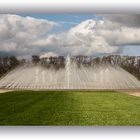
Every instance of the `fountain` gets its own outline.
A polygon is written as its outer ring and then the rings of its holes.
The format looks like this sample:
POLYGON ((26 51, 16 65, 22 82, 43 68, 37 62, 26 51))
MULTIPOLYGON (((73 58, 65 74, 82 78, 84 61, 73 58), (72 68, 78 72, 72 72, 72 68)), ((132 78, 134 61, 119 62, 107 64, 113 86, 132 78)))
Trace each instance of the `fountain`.
POLYGON ((67 89, 71 88, 70 87, 70 62, 71 64, 69 54, 66 59, 66 66, 65 71, 66 69, 65 76, 66 79, 67 83, 66 81, 67 85, 67 89))
POLYGON ((139 81, 132 75, 120 67, 115 65, 113 66, 108 64, 96 65, 93 67, 88 67, 82 66, 78 67, 76 63, 72 61, 71 60, 70 56, 67 56, 65 63, 65 68, 61 68, 57 70, 55 69, 50 68, 46 68, 40 65, 27 65, 21 66, 15 69, 0 79, 0 88, 15 89, 31 89, 35 90, 58 89, 140 89, 140 81, 139 81))

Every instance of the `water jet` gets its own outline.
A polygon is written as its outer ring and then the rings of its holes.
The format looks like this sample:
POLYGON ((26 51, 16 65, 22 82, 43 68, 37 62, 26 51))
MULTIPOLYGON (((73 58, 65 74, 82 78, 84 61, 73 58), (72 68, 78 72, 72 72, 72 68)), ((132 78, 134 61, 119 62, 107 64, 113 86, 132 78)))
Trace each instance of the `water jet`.
POLYGON ((116 65, 104 64, 96 65, 95 63, 94 67, 90 67, 82 66, 82 64, 79 68, 76 63, 77 62, 71 61, 71 60, 70 56, 67 56, 65 63, 65 67, 60 69, 46 68, 41 65, 27 65, 21 66, 15 69, 0 79, 0 88, 13 89, 29 89, 38 90, 59 89, 69 89, 67 90, 74 89, 86 89, 95 90, 99 89, 103 90, 130 89, 140 89, 140 81, 138 80, 131 74, 120 67, 116 65))

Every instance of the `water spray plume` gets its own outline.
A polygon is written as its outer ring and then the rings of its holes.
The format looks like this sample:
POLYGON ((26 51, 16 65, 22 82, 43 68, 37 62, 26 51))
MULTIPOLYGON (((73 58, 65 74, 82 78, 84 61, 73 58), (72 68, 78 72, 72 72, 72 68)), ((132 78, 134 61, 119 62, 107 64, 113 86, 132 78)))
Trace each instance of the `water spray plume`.
POLYGON ((65 67, 63 68, 58 69, 58 70, 50 68, 46 68, 40 65, 27 65, 21 66, 8 73, 7 75, 0 79, 0 88, 17 89, 33 89, 37 90, 50 89, 140 89, 140 82, 132 75, 120 67, 115 65, 103 64, 105 65, 101 64, 99 65, 95 64, 94 67, 86 67, 82 65, 78 67, 75 61, 71 61, 71 59, 69 55, 68 55, 65 62, 65 67))

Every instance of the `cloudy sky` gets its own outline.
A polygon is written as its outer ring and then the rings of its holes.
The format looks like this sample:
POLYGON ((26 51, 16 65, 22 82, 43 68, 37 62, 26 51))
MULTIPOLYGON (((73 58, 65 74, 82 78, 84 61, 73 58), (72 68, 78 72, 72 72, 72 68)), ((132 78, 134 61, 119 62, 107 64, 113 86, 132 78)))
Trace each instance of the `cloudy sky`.
POLYGON ((32 55, 39 55, 43 56, 52 55, 65 55, 65 56, 69 54, 73 56, 74 55, 80 55, 97 56, 114 54, 127 55, 140 55, 140 15, 106 15, 100 14, 102 15, 86 14, 24 14, 16 15, 4 14, 6 15, 0 14, 0 55, 15 55, 20 58, 27 58, 32 55))

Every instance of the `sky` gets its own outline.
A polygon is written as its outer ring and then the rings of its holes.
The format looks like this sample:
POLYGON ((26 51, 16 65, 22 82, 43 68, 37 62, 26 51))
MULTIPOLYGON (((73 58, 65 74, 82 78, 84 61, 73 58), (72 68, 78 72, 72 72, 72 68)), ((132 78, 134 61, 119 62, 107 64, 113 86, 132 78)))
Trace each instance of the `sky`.
POLYGON ((17 14, 13 15, 9 14, 0 14, 0 55, 4 56, 7 55, 14 55, 20 58, 27 58, 32 55, 49 56, 63 55, 65 56, 69 54, 73 56, 78 55, 94 56, 94 57, 98 56, 109 55, 123 55, 140 56, 140 15, 122 15, 110 14, 106 15, 102 14, 98 15, 92 14, 17 14))
POLYGON ((54 32, 60 32, 65 31, 76 25, 77 25, 81 22, 88 19, 99 19, 103 18, 101 16, 97 16, 93 14, 19 14, 20 16, 24 16, 24 17, 28 16, 33 17, 39 19, 45 19, 59 23, 61 26, 60 25, 58 29, 58 27, 53 29, 54 32))

